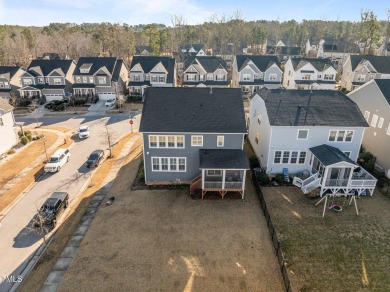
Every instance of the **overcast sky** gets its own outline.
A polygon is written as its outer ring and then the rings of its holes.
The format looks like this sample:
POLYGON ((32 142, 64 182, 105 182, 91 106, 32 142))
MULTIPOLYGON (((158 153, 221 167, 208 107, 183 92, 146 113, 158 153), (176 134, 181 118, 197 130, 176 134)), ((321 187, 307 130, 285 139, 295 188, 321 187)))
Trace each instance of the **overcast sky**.
POLYGON ((44 26, 54 22, 68 22, 73 23, 96 22, 126 23, 131 25, 153 23, 162 23, 171 26, 171 19, 174 14, 183 17, 187 24, 199 24, 209 20, 213 14, 224 15, 228 17, 233 15, 235 11, 240 11, 243 19, 248 20, 276 20, 283 21, 293 19, 300 21, 304 19, 339 20, 359 21, 361 8, 373 10, 380 20, 387 20, 386 9, 390 9, 390 1, 380 0, 322 0, 318 1, 298 0, 279 0, 275 1, 251 0, 224 1, 220 0, 0 0, 0 23, 4 24, 44 26))

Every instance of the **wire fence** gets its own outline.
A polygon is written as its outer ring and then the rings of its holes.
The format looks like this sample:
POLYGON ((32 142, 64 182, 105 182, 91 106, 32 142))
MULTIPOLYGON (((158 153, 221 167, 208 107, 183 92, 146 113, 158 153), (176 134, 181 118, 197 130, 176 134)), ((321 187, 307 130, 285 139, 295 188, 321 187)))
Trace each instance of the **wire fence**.
POLYGON ((274 249, 275 253, 277 257, 281 272, 286 292, 291 292, 293 291, 286 266, 286 264, 280 242, 277 237, 276 231, 273 224, 262 192, 259 184, 257 180, 254 172, 252 172, 252 179, 255 186, 256 192, 258 196, 261 208, 264 214, 269 231, 270 236, 274 249))

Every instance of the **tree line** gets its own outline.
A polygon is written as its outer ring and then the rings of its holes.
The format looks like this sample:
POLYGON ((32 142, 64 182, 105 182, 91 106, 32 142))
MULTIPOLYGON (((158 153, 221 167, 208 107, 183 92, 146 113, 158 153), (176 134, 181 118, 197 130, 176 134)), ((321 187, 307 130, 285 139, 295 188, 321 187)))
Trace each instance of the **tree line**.
POLYGON ((354 42, 362 41, 366 44, 365 51, 369 54, 374 54, 380 41, 389 42, 390 36, 390 8, 387 12, 389 18, 385 21, 379 21, 373 11, 361 11, 361 20, 356 22, 346 21, 304 20, 300 22, 293 20, 281 22, 277 20, 271 21, 262 20, 252 21, 245 21, 240 12, 235 12, 232 16, 214 15, 202 24, 198 25, 188 25, 182 17, 172 15, 170 26, 156 23, 152 24, 131 26, 127 24, 109 23, 108 22, 75 24, 69 23, 53 23, 44 27, 9 26, 5 25, 0 26, 0 65, 16 65, 27 66, 31 60, 47 52, 54 52, 75 60, 82 56, 115 56, 128 62, 134 54, 137 45, 146 45, 152 47, 154 55, 170 54, 178 51, 178 47, 182 44, 203 43, 206 49, 210 48, 216 54, 242 54, 242 47, 260 45, 264 44, 267 40, 268 44, 275 44, 279 40, 283 40, 286 46, 294 46, 303 47, 308 39, 313 43, 317 43, 323 38, 330 38, 341 41, 354 42))

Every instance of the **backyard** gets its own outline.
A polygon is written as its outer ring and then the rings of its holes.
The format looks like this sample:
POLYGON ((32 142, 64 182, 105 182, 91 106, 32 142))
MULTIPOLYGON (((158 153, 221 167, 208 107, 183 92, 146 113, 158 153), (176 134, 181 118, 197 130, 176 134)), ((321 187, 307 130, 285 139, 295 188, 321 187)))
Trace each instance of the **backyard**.
POLYGON ((343 198, 338 198, 333 202, 342 206, 343 210, 338 212, 327 209, 324 219, 322 218, 323 202, 315 207, 316 200, 306 198, 298 187, 263 187, 262 191, 271 217, 283 250, 293 288, 298 291, 390 291, 390 256, 390 200, 377 191, 373 197, 362 197, 357 200, 359 211, 359 216, 357 216, 353 205, 348 206, 348 202, 343 198))
POLYGON ((122 168, 108 196, 116 195, 115 203, 111 207, 102 206, 97 214, 72 263, 58 291, 86 290, 97 289, 103 291, 122 289, 132 291, 283 291, 279 267, 270 241, 266 224, 257 200, 253 184, 248 178, 245 200, 226 198, 222 201, 219 197, 214 199, 196 200, 190 197, 188 188, 145 190, 131 191, 131 186, 142 158, 130 162, 122 168))

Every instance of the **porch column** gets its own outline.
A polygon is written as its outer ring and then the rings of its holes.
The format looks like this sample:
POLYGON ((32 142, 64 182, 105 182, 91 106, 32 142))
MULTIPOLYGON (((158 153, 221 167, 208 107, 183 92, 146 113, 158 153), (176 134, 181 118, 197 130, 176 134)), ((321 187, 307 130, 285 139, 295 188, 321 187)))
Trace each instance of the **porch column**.
POLYGON ((225 168, 222 172, 222 189, 225 189, 225 178, 226 172, 225 168))
POLYGON ((205 171, 203 168, 202 171, 202 191, 204 188, 204 180, 205 176, 204 173, 205 175, 205 171))
POLYGON ((322 179, 321 188, 321 195, 319 196, 322 196, 322 192, 325 187, 325 185, 327 178, 329 167, 325 167, 324 173, 322 174, 324 174, 322 179))
POLYGON ((355 169, 351 168, 350 167, 350 171, 351 169, 348 180, 347 188, 347 192, 349 193, 351 189, 351 185, 353 174, 353 170, 355 169))
POLYGON ((243 170, 243 174, 242 185, 242 199, 244 199, 245 184, 246 176, 246 170, 243 170))

